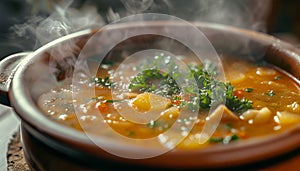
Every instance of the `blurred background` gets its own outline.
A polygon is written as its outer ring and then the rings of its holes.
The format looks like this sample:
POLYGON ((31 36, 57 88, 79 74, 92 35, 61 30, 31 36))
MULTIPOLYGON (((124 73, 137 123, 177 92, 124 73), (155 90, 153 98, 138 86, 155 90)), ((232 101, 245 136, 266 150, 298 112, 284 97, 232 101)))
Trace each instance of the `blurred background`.
MULTIPOLYGON (((138 13, 149 12, 170 14, 191 22, 198 21, 212 22, 224 24, 258 31, 273 35, 283 40, 290 42, 296 46, 300 46, 299 42, 300 36, 300 14, 298 10, 300 10, 300 1, 296 0, 203 0, 191 0, 187 1, 183 0, 75 0, 71 1, 65 0, 1 0, 0 5, 0 59, 6 56, 16 52, 28 51, 33 50, 39 46, 36 41, 36 28, 48 17, 57 12, 63 13, 67 10, 78 10, 76 14, 66 13, 76 21, 77 17, 84 16, 86 11, 90 12, 95 10, 100 19, 95 21, 100 26, 112 22, 117 19, 125 16, 138 13), (57 6, 63 6, 58 9, 57 6)), ((79 30, 85 27, 78 27, 79 30)), ((88 28, 90 25, 86 25, 88 28)))

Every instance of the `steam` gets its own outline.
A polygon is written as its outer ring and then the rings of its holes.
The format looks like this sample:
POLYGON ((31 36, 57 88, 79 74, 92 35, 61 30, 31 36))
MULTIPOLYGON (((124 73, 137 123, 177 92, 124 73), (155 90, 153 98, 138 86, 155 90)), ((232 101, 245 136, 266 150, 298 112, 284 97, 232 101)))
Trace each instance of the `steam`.
MULTIPOLYGON (((98 28, 102 27, 105 23, 100 15, 99 15, 95 6, 84 5, 80 8, 73 8, 72 5, 73 1, 69 0, 67 1, 62 1, 57 4, 53 4, 52 13, 48 17, 38 16, 34 16, 25 23, 24 24, 16 25, 12 27, 17 36, 22 37, 25 39, 33 39, 32 43, 28 40, 28 44, 34 44, 34 50, 52 41, 75 32, 81 31, 81 30, 98 28)), ((37 81, 32 86, 33 95, 37 97, 37 96, 45 91, 50 87, 54 87, 58 85, 60 80, 71 76, 76 62, 78 53, 80 50, 75 39, 71 39, 61 44, 56 44, 54 48, 48 50, 49 58, 49 62, 46 66, 44 63, 36 64, 31 67, 29 71, 37 81), (50 66, 48 71, 44 71, 47 65, 50 66)), ((85 69, 87 64, 83 64, 82 67, 85 69)))
MULTIPOLYGON (((81 30, 88 29, 99 28, 105 24, 102 18, 97 12, 97 8, 93 6, 86 5, 79 9, 72 8, 71 6, 73 1, 70 0, 66 1, 62 1, 58 4, 53 4, 53 10, 52 14, 48 18, 44 18, 40 16, 36 16, 32 18, 26 23, 12 27, 18 36, 27 38, 32 36, 35 37, 35 48, 38 48, 54 40, 64 36, 81 30)), ((76 57, 74 52, 78 51, 78 48, 74 41, 70 41, 63 45, 64 46, 59 46, 50 52, 51 58, 51 65, 55 68, 59 64, 61 68, 71 68, 75 65, 76 57), (67 56, 69 58, 64 58, 67 56)))
MULTIPOLYGON (((34 37, 35 39, 35 49, 36 49, 54 40, 64 36, 81 30, 88 29, 99 28, 105 24, 102 18, 97 12, 97 8, 93 6, 86 5, 79 9, 71 8, 73 1, 69 0, 67 1, 62 1, 58 4, 53 4, 53 10, 52 14, 48 18, 44 18, 40 16, 35 16, 31 18, 28 22, 23 24, 14 26, 13 29, 18 36, 27 38, 34 37)), ((50 60, 50 64, 52 72, 56 75, 60 72, 55 68, 58 68, 66 73, 66 77, 71 74, 76 61, 76 54, 75 53, 79 51, 79 48, 74 40, 70 40, 62 45, 58 45, 49 52, 51 57, 50 60)))
POLYGON ((51 2, 50 6, 47 8, 43 5, 38 5, 33 4, 33 11, 38 11, 39 8, 44 11, 52 11, 51 15, 47 18, 40 16, 34 16, 27 21, 26 23, 13 26, 12 29, 18 37, 22 37, 29 40, 34 40, 34 42, 28 42, 34 45, 34 50, 35 49, 51 41, 68 34, 81 30, 89 28, 98 28, 106 24, 104 21, 112 22, 126 16, 139 13, 162 13, 172 15, 188 21, 201 21, 228 25, 250 29, 258 31, 266 31, 265 25, 271 4, 271 0, 267 0, 263 1, 259 0, 191 0, 187 2, 179 0, 164 0, 160 1, 148 0, 121 0, 120 4, 121 8, 115 9, 111 7, 112 3, 108 5, 106 12, 106 19, 104 19, 98 14, 96 2, 91 2, 90 5, 85 4, 78 8, 73 8, 71 4, 75 3, 71 0, 67 0, 63 1, 54 1, 58 3, 51 2))
POLYGON ((70 1, 62 1, 62 3, 54 5, 52 14, 46 18, 39 16, 34 16, 30 19, 29 19, 27 23, 16 25, 12 28, 15 32, 17 36, 22 37, 28 38, 30 36, 34 36, 36 40, 35 45, 35 49, 51 41, 74 32, 86 29, 97 28, 101 27, 105 24, 101 16, 99 15, 95 6, 88 6, 86 5, 79 9, 71 8, 71 5, 73 1, 69 0, 70 1))
POLYGON ((260 31, 265 31, 265 24, 267 15, 269 11, 270 4, 269 0, 265 1, 257 0, 242 0, 238 1, 234 0, 219 0, 214 2, 207 0, 203 0, 199 2, 198 6, 200 10, 199 13, 199 18, 195 18, 196 20, 200 20, 228 25, 250 29, 260 31))
MULTIPOLYGON (((85 4, 78 8, 72 7, 73 0, 64 0, 60 1, 54 1, 59 3, 52 3, 49 9, 52 13, 47 17, 39 16, 35 16, 29 19, 27 23, 13 26, 12 29, 17 36, 27 39, 33 39, 35 42, 27 42, 33 44, 35 50, 51 41, 61 37, 85 29, 100 28, 105 24, 105 21, 112 22, 126 16, 141 13, 162 13, 172 15, 191 22, 200 21, 223 24, 245 28, 260 31, 265 31, 265 21, 271 4, 271 0, 267 0, 263 1, 259 0, 194 0, 187 1, 175 0, 163 0, 159 1, 149 0, 121 0, 120 5, 123 9, 114 9, 112 6, 108 5, 104 15, 105 19, 97 13, 97 5, 89 5, 85 4)), ((71 74, 75 65, 78 53, 76 54, 80 49, 73 40, 63 44, 59 45, 49 52, 51 57, 50 62, 50 72, 55 75, 62 70, 66 71, 66 76, 71 74)), ((247 47, 249 42, 245 41, 244 47, 247 47)), ((35 7, 34 11, 38 11, 35 7)))
POLYGON ((144 12, 145 11, 150 8, 153 4, 153 0, 121 0, 127 10, 135 14, 138 13, 144 12))
MULTIPOLYGON (((122 2, 127 12, 117 11, 121 14, 128 15, 139 13, 163 13, 175 16, 182 19, 192 22, 203 22, 220 24, 262 32, 266 32, 266 22, 269 14, 272 1, 268 0, 263 1, 259 0, 191 0, 187 1, 175 0, 164 0, 160 1, 144 0, 128 0, 130 1, 123 0, 122 2)), ((218 35, 220 41, 214 42, 217 47, 220 43, 221 47, 224 43, 224 41, 229 44, 226 49, 226 52, 235 52, 237 55, 244 56, 252 60, 261 59, 265 54, 265 46, 259 45, 249 38, 241 36, 239 37, 233 37, 227 34, 219 34, 218 35)), ((210 34, 216 34, 214 33, 207 33, 210 34)), ((206 35, 209 36, 214 36, 212 35, 206 35)), ((218 52, 222 52, 222 50, 218 52)))
MULTIPOLYGON (((38 48, 47 43, 58 38, 80 30, 95 28, 99 28, 105 24, 104 20, 112 22, 129 15, 140 13, 163 13, 172 15, 191 22, 200 21, 223 24, 250 29, 258 31, 266 32, 265 23, 271 4, 271 0, 267 0, 263 1, 259 0, 191 0, 187 2, 179 0, 164 0, 160 1, 148 0, 121 0, 120 6, 122 6, 122 8, 115 9, 108 5, 106 12, 105 20, 99 15, 95 3, 91 5, 84 4, 79 8, 73 8, 71 4, 75 3, 71 0, 66 0, 64 1, 54 1, 58 3, 51 2, 51 6, 47 8, 48 11, 53 10, 50 16, 46 18, 41 16, 35 16, 29 19, 27 23, 13 26, 12 29, 18 37, 22 37, 26 39, 33 39, 35 42, 28 42, 34 45, 34 49, 38 48)), ((45 6, 41 7, 33 5, 33 11, 38 11, 38 7, 45 11, 45 6)), ((73 50, 71 43, 69 48, 64 47, 62 50, 65 55, 67 49, 73 50)), ((54 56, 59 56, 61 55, 60 51, 56 51, 54 56)))
POLYGON ((194 22, 197 21, 202 21, 206 22, 223 24, 233 26, 259 31, 266 32, 266 19, 268 16, 271 5, 271 0, 267 0, 263 1, 259 0, 196 0, 183 1, 177 0, 164 0, 160 1, 146 0, 122 0, 122 2, 127 11, 126 10, 126 15, 128 15, 145 12, 154 12, 163 13, 176 16, 182 19, 194 22))

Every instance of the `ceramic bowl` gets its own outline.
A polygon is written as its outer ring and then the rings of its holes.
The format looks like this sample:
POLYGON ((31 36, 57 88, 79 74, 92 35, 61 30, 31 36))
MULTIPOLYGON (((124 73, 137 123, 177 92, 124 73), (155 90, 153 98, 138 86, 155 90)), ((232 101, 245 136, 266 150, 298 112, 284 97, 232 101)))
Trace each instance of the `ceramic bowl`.
MULTIPOLYGON (((131 159, 119 157, 111 154, 100 148, 91 141, 85 134, 57 123, 46 117, 37 106, 36 100, 37 94, 32 92, 32 87, 42 87, 46 85, 44 84, 36 86, 37 75, 33 74, 35 67, 40 69, 38 75, 48 74, 49 70, 49 61, 51 56, 50 52, 61 46, 67 45, 70 41, 74 42, 78 48, 73 52, 79 54, 81 49, 85 44, 98 30, 85 30, 80 32, 74 33, 58 39, 42 47, 35 51, 25 55, 18 67, 13 71, 14 75, 11 79, 10 87, 6 87, 9 91, 9 100, 11 105, 17 114, 21 119, 21 127, 22 141, 25 155, 29 165, 34 170, 100 170, 104 168, 117 169, 125 169, 140 168, 144 170, 147 168, 178 169, 194 169, 235 167, 262 161, 287 153, 299 147, 300 137, 300 124, 288 130, 276 135, 267 136, 262 138, 257 138, 226 145, 217 145, 212 148, 208 148, 196 150, 172 150, 162 155, 151 158, 143 159, 131 159)), ((280 68, 294 77, 296 81, 300 79, 300 51, 291 45, 266 34, 256 32, 222 25, 207 23, 194 23, 195 26, 201 30, 212 44, 218 53, 222 53, 245 58, 254 57, 254 61, 262 59, 280 68)), ((147 22, 142 24, 136 23, 116 25, 108 30, 116 33, 123 29, 142 29, 159 30, 163 28, 166 23, 160 22, 147 22)), ((119 53, 119 49, 134 49, 139 50, 145 48, 140 46, 141 42, 147 42, 151 45, 153 42, 157 41, 162 37, 153 35, 147 35, 131 39, 130 42, 120 44, 114 53, 119 53)), ((103 139, 103 143, 107 146, 114 149, 127 152, 144 153, 150 150, 148 147, 137 147, 128 145, 108 139, 103 139)), ((186 26, 181 24, 171 23, 167 23, 180 31, 183 35, 186 26)), ((42 88, 42 90, 36 92, 43 92, 46 88, 42 88)))

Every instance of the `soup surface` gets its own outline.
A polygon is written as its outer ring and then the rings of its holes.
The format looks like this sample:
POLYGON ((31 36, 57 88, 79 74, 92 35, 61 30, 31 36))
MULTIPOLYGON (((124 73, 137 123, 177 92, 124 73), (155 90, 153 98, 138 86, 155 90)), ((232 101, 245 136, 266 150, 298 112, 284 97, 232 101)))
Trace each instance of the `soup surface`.
MULTIPOLYGON (((122 86, 118 85, 118 78, 112 74, 120 67, 118 63, 103 64, 98 70, 98 75, 83 83, 79 94, 73 99, 74 84, 66 82, 59 87, 41 95, 38 100, 38 104, 45 115, 55 121, 81 131, 86 131, 96 134, 109 134, 106 130, 107 125, 119 134, 134 139, 144 139, 158 136, 171 128, 174 123, 179 122, 194 123, 193 128, 176 148, 190 149, 207 147, 216 144, 224 144, 278 133, 290 127, 300 123, 300 94, 299 85, 289 76, 272 66, 262 61, 254 63, 249 61, 223 57, 222 60, 226 81, 219 81, 217 72, 212 64, 196 64, 188 61, 190 70, 187 79, 196 79, 196 88, 188 85, 180 88, 176 81, 176 76, 181 71, 175 69, 167 73, 156 68, 155 64, 146 69, 133 76, 130 70, 126 70, 129 79, 128 83, 122 86), (129 108, 137 113, 143 113, 160 112, 159 117, 147 123, 135 123, 124 117, 121 113, 127 111, 119 104, 127 104, 129 108), (212 126, 214 131, 207 141, 199 144, 199 138, 207 120, 218 120, 217 124, 212 126), (181 119, 179 117, 183 109, 197 113, 196 117, 181 119), (112 92, 121 87, 125 87, 120 96, 114 96, 112 92), (94 96, 86 96, 91 87, 94 91, 94 96), (73 107, 79 104, 80 114, 73 107)), ((174 132, 180 134, 186 133, 182 127, 174 132)), ((134 70, 138 66, 129 66, 134 70)))

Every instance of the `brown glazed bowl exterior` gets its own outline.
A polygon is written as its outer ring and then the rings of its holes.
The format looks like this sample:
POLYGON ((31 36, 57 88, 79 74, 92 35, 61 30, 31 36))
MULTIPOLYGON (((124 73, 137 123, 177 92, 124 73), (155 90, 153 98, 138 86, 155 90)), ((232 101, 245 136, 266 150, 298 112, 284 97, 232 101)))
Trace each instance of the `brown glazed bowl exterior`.
MULTIPOLYGON (((292 150, 300 147, 300 125, 274 136, 269 136, 231 144, 226 146, 218 145, 212 148, 208 148, 199 150, 173 150, 160 156, 146 159, 128 159, 115 156, 106 152, 94 144, 86 135, 52 121, 45 116, 38 108, 29 88, 35 78, 29 74, 31 66, 38 61, 47 61, 49 57, 48 53, 59 44, 63 44, 69 40, 73 40, 77 42, 78 46, 83 46, 89 38, 93 35, 94 31, 90 30, 87 30, 72 34, 54 41, 42 47, 26 57, 16 72, 12 82, 9 94, 10 103, 22 121, 21 128, 23 146, 25 155, 29 165, 34 170, 115 170, 120 169, 127 170, 140 168, 141 170, 157 168, 168 169, 190 169, 223 168, 234 167, 263 161, 270 158, 284 154, 292 150)), ((219 53, 225 53, 237 56, 258 56, 258 60, 262 58, 294 76, 296 81, 300 79, 300 51, 291 45, 265 34, 221 25, 206 23, 194 23, 208 38, 219 53)), ((136 28, 145 29, 161 29, 164 22, 149 22, 141 24, 121 24, 111 28, 112 30, 136 28)), ((147 146, 141 149, 137 149, 133 146, 126 146, 120 142, 114 142, 107 140, 102 140, 109 146, 121 151, 137 151, 141 153, 147 152, 147 146)), ((179 29, 184 29, 184 25, 173 24, 179 29)), ((133 46, 138 42, 131 41, 133 46)), ((44 70, 48 70, 47 65, 44 70)))

